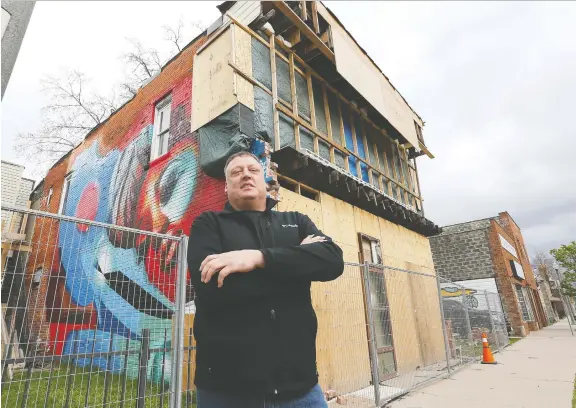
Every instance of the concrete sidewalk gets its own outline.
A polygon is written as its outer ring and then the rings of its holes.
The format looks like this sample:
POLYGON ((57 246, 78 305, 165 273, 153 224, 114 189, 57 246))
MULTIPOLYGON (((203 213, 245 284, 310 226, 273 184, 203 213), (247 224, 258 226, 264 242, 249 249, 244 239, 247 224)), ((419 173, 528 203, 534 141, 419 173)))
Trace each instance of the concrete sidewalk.
POLYGON ((527 337, 508 347, 502 352, 495 354, 498 365, 483 365, 476 363, 453 374, 452 378, 438 381, 424 388, 415 390, 408 395, 386 406, 393 408, 493 408, 497 407, 518 408, 570 408, 576 370, 576 336, 572 336, 566 319, 556 324, 533 333, 527 337))

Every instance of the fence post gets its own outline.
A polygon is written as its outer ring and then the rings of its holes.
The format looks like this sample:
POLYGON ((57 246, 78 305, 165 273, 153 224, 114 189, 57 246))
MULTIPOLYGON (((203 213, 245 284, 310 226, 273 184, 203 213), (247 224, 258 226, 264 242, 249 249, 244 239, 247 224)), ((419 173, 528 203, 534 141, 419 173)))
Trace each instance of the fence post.
MULTIPOLYGON (((474 342, 471 324, 469 314, 468 307, 466 301, 467 293, 466 295, 466 290, 464 286, 460 286, 462 293, 462 305, 464 310, 466 323, 468 331, 468 340, 472 345, 473 346, 475 342, 474 342)), ((476 356, 475 347, 472 347, 474 355, 474 359, 476 356)))
POLYGON ((495 327, 491 310, 490 303, 488 295, 488 291, 485 290, 484 293, 490 318, 491 329, 494 336, 493 336, 495 340, 496 344, 497 350, 500 350, 500 344, 498 337, 499 337, 497 332, 495 331, 495 327))
POLYGON ((142 334, 141 347, 140 352, 138 377, 137 408, 144 408, 145 404, 146 389, 147 381, 147 370, 148 362, 150 355, 150 329, 143 329, 142 334))
POLYGON ((380 406, 380 391, 379 370, 377 349, 375 332, 374 329, 374 320, 372 310, 371 293, 370 289, 369 270, 369 266, 368 262, 365 262, 362 269, 363 273, 363 279, 365 298, 368 317, 369 332, 371 338, 369 342, 369 347, 371 363, 371 370, 372 380, 374 387, 375 402, 376 406, 380 406))
POLYGON ((450 378, 452 373, 450 362, 451 358, 450 357, 450 349, 447 329, 446 326, 441 288, 440 281, 440 276, 436 275, 437 288, 441 317, 442 327, 444 340, 446 361, 447 365, 447 370, 450 378))
POLYGON ((170 408, 181 408, 181 402, 182 379, 183 361, 184 335, 184 324, 186 297, 186 289, 188 269, 187 266, 187 252, 188 238, 184 235, 179 242, 177 262, 178 262, 178 271, 176 285, 175 307, 176 311, 173 324, 174 338, 172 349, 172 370, 170 408))

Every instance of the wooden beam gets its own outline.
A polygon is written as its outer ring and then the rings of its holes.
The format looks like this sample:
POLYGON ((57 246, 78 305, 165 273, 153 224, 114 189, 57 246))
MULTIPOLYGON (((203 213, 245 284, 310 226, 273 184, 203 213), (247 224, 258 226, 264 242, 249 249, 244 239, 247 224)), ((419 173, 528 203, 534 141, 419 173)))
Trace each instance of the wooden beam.
POLYGON ((246 73, 232 62, 229 62, 229 65, 233 68, 235 72, 254 85, 257 86, 272 96, 273 92, 270 90, 264 85, 259 81, 254 78, 250 75, 246 73))
MULTIPOLYGON (((294 61, 294 53, 289 53, 289 59, 288 63, 289 67, 289 73, 291 94, 292 104, 292 112, 295 116, 299 117, 298 110, 297 99, 295 82, 294 61)), ((294 128, 295 142, 298 149, 301 147, 300 140, 300 128, 297 122, 294 122, 294 128)))
POLYGON ((278 1, 271 4, 284 14, 296 27, 300 29, 305 36, 317 46, 321 53, 325 55, 331 62, 335 62, 335 55, 327 46, 301 18, 283 1, 278 1))
POLYGON ((314 30, 316 34, 319 34, 320 32, 318 16, 317 5, 316 1, 312 1, 311 4, 311 11, 313 23, 314 30))
MULTIPOLYGON (((278 91, 277 86, 276 63, 275 41, 275 37, 273 34, 270 38, 269 48, 270 46, 270 56, 272 87, 272 97, 274 106, 278 105, 278 91)), ((274 150, 280 150, 280 144, 279 121, 279 115, 278 111, 274 110, 273 112, 274 132, 274 150)))

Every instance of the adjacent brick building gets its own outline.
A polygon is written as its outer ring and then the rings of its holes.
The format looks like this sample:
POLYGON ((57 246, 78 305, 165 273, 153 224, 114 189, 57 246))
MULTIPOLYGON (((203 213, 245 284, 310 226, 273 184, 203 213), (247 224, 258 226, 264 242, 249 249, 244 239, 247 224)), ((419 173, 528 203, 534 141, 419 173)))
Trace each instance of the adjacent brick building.
POLYGON ((430 238, 435 267, 439 275, 448 279, 459 282, 472 289, 497 291, 500 295, 503 308, 513 334, 523 336, 548 324, 548 319, 543 309, 537 285, 527 253, 520 228, 507 212, 501 212, 498 216, 444 227, 442 233, 430 238))

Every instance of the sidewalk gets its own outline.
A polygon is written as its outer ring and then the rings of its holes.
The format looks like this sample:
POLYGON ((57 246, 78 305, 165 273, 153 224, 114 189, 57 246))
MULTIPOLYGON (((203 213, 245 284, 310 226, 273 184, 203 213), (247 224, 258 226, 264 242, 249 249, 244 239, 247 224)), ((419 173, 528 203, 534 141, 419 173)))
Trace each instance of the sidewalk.
POLYGON ((415 390, 408 395, 385 406, 392 408, 488 408, 504 407, 509 408, 570 408, 576 370, 576 336, 572 336, 566 319, 560 322, 536 332, 532 332, 529 336, 508 347, 502 352, 495 354, 498 365, 483 365, 476 363, 453 374, 451 379, 440 380, 424 388, 415 390))

